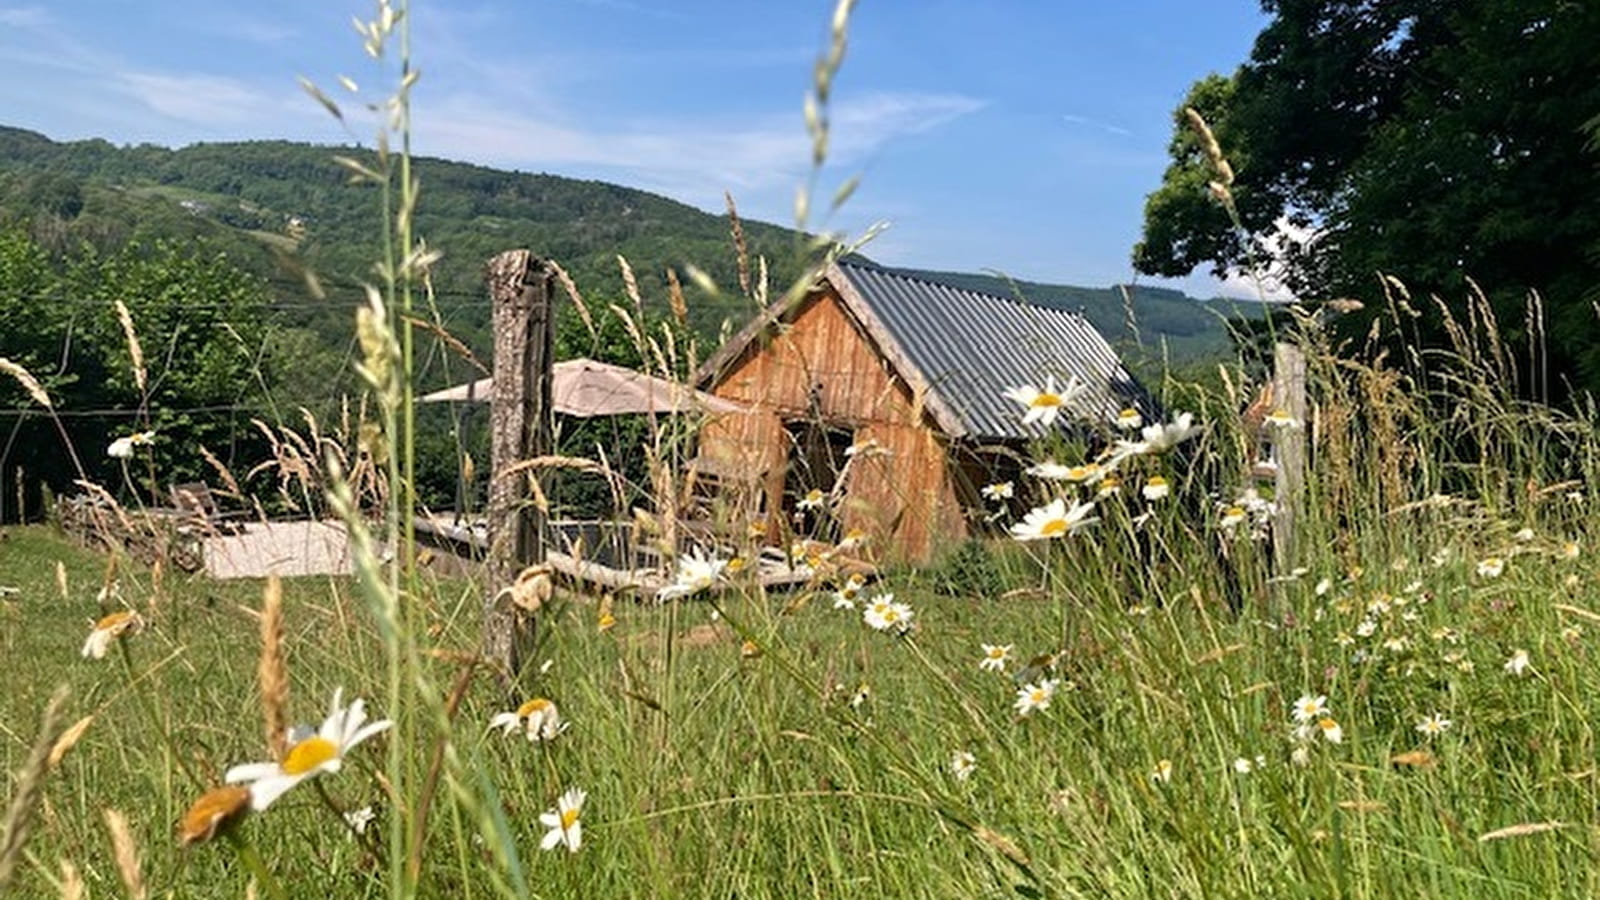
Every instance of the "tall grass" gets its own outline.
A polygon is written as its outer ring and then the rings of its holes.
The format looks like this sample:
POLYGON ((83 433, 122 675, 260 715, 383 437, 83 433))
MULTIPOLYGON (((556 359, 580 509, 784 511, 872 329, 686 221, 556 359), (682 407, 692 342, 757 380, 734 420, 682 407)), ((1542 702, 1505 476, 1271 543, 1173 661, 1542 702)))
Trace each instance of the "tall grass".
MULTIPOLYGON (((1336 345, 1323 315, 1299 311, 1278 336, 1307 355, 1309 414, 1298 423, 1311 449, 1293 556, 1274 555, 1267 541, 1280 499, 1251 474, 1273 434, 1245 412, 1266 374, 1232 363, 1202 384, 1169 376, 1156 387, 1168 410, 1193 412, 1200 432, 1167 451, 1124 454, 1111 481, 1030 483, 1022 495, 1094 503, 1095 524, 1065 536, 1019 543, 1003 533, 1029 510, 1021 499, 975 515, 996 518, 998 533, 928 567, 883 570, 879 581, 846 596, 855 549, 802 545, 820 575, 796 593, 767 594, 745 569, 728 565, 665 606, 559 591, 540 597, 537 663, 517 682, 522 698, 551 700, 565 729, 490 728, 506 697, 477 654, 482 596, 508 587, 437 575, 413 553, 411 327, 433 255, 410 231, 418 195, 409 167, 407 9, 382 3, 360 33, 375 59, 396 52, 397 88, 374 161, 348 160, 352 173, 379 184, 391 225, 378 279, 357 319, 369 413, 332 430, 269 425, 282 492, 342 514, 356 550, 355 577, 248 584, 210 582, 86 551, 44 528, 14 529, 0 546, 1 648, 11 669, 0 703, 0 762, 11 773, 0 883, 23 895, 133 894, 327 896, 1595 896, 1597 829, 1594 516, 1597 445, 1594 409, 1562 410, 1518 399, 1540 369, 1536 345, 1509 347, 1482 297, 1445 306, 1453 348, 1397 358, 1336 345), (305 736, 287 723, 320 720, 337 688, 394 725, 262 811, 245 812, 234 795, 204 793, 241 761, 291 761, 305 736), (90 624, 119 609, 138 610, 144 628, 119 633, 106 660, 85 660, 79 649, 90 624), (541 850, 561 796, 583 789, 582 837, 541 850), (875 629, 863 613, 892 593, 912 626, 875 629), (71 699, 44 701, 63 682, 71 699)), ((755 545, 737 508, 713 506, 715 540, 686 540, 692 428, 663 419, 650 435, 652 507, 642 519, 666 557, 750 558, 755 545)), ((636 285, 624 317, 641 358, 659 374, 681 378, 702 355, 684 331, 646 326, 636 285)), ((826 102, 841 63, 851 4, 840 4, 808 111, 820 171, 827 142, 826 102)), ((1393 280, 1371 335, 1404 334, 1416 302, 1393 280)), ((740 259, 742 293, 767 298, 761 263, 740 259)), ((1080 446, 1047 448, 1063 463, 1087 461, 1080 446)), ((134 353, 138 323, 122 317, 134 353)))

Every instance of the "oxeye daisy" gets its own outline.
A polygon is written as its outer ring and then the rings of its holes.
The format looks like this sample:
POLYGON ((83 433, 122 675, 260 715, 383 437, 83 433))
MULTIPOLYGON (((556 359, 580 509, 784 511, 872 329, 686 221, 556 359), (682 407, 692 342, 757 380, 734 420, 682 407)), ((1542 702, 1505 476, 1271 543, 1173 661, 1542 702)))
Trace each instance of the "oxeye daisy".
POLYGON ((102 659, 109 649, 111 642, 119 637, 139 632, 143 625, 143 620, 137 613, 130 610, 122 610, 104 616, 95 623, 81 650, 81 655, 86 658, 102 659))
POLYGON ((1013 481, 1004 481, 987 484, 982 487, 981 493, 984 498, 994 501, 999 501, 1012 498, 1015 491, 1013 481))
POLYGON ((528 740, 534 742, 552 740, 566 730, 568 723, 562 721, 555 703, 545 698, 540 697, 528 700, 513 712, 503 712, 493 716, 488 726, 501 728, 504 734, 509 734, 520 728, 524 729, 528 740))
POLYGON ((1480 561, 1475 568, 1478 576, 1486 578, 1493 578, 1498 577, 1503 573, 1505 566, 1505 561, 1502 557, 1492 556, 1480 561))
POLYGON ((1010 659, 1014 645, 996 645, 982 644, 983 657, 978 664, 979 668, 986 671, 1002 672, 1010 659))
POLYGON ((1342 728, 1336 720, 1328 716, 1323 716, 1317 720, 1317 726, 1325 739, 1331 743, 1341 743, 1343 735, 1342 728))
POLYGON ((1130 407, 1122 409, 1114 418, 1113 422, 1118 429, 1131 430, 1141 428, 1144 420, 1138 410, 1130 407))
POLYGON ((1280 408, 1275 410, 1263 419, 1262 423, 1264 427, 1273 429, 1294 430, 1301 427, 1302 423, 1290 415, 1288 411, 1280 408))
POLYGON ((1201 428, 1193 424, 1193 413, 1184 412, 1178 414, 1171 423, 1157 423, 1146 426, 1141 430, 1142 446, 1139 452, 1160 453, 1172 448, 1200 432, 1201 428))
POLYGON ((660 602, 686 597, 710 588, 715 584, 727 566, 726 561, 716 559, 698 547, 688 553, 680 556, 674 581, 657 592, 656 599, 660 602))
POLYGON ((1072 533, 1098 520, 1087 516, 1094 508, 1093 503, 1075 503, 1069 510, 1064 499, 1058 498, 1045 506, 1033 509, 1025 516, 1023 521, 1012 526, 1011 534, 1015 539, 1024 541, 1054 538, 1072 533))
POLYGON ((1429 738, 1439 735, 1452 726, 1453 722, 1444 718, 1438 713, 1432 713, 1417 723, 1415 730, 1429 738))
POLYGON ((323 772, 337 772, 342 766, 344 756, 352 749, 369 738, 390 728, 393 721, 381 720, 368 724, 364 700, 358 699, 347 707, 342 705, 342 689, 335 689, 329 715, 316 732, 296 742, 286 750, 281 761, 240 765, 228 770, 223 778, 228 784, 248 783, 252 809, 263 812, 281 795, 305 779, 323 772))
POLYGON ((1152 475, 1147 480, 1141 491, 1143 497, 1149 501, 1158 501, 1170 495, 1170 485, 1166 479, 1159 475, 1152 475))
POLYGON ((1024 470, 1027 475, 1047 480, 1066 480, 1073 468, 1049 459, 1035 464, 1024 470))
POLYGON ((1048 709, 1059 684, 1057 679, 1043 679, 1036 683, 1026 684, 1019 688, 1014 705, 1019 716, 1025 717, 1035 712, 1048 709))
POLYGON ((107 447, 107 456, 119 459, 128 459, 132 457, 136 447, 149 445, 153 443, 155 436, 154 431, 144 431, 117 438, 107 447))
POLYGON ((896 602, 892 593, 885 593, 876 598, 868 605, 863 614, 863 619, 866 624, 876 630, 883 631, 894 631, 903 633, 909 630, 914 613, 908 604, 896 602))
POLYGON ((813 488, 797 502, 797 508, 803 510, 813 510, 822 508, 826 498, 824 492, 817 488, 813 488))
POLYGON ((1313 696, 1308 694, 1302 696, 1294 702, 1292 713, 1295 720, 1302 723, 1311 721, 1328 713, 1325 694, 1313 696))
POLYGON ((1152 782, 1164 784, 1170 782, 1172 775, 1174 766, 1170 759, 1164 759, 1157 762, 1151 772, 1149 777, 1152 782))
POLYGON ((1031 385, 1006 389, 1002 395, 1027 407, 1023 419, 1024 424, 1037 422, 1046 427, 1051 426, 1065 405, 1087 389, 1075 376, 1070 376, 1065 386, 1058 389, 1054 376, 1048 376, 1043 391, 1031 385))
POLYGON ((539 822, 550 829, 540 843, 540 850, 551 850, 564 844, 570 852, 577 852, 581 846, 582 836, 581 811, 587 795, 582 789, 573 788, 560 795, 556 808, 540 815, 539 822))
POLYGON ((1506 672, 1515 676, 1523 676, 1531 664, 1527 651, 1523 649, 1517 649, 1508 661, 1503 665, 1506 672))
POLYGON ((956 751, 952 757, 949 767, 952 776, 959 781, 965 781, 972 775, 976 767, 976 757, 968 751, 956 751))

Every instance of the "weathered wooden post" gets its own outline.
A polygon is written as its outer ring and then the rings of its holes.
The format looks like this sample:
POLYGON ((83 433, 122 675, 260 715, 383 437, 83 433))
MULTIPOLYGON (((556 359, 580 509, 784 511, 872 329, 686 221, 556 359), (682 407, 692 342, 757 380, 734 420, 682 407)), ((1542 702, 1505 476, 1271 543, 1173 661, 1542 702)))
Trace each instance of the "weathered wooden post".
POLYGON ((1274 570, 1277 575, 1287 574, 1296 564, 1296 534, 1300 516, 1304 508, 1305 472, 1307 461, 1307 443, 1309 428, 1306 389, 1306 360, 1303 352, 1296 344, 1280 341, 1275 345, 1273 396, 1278 399, 1277 407, 1298 423, 1297 427, 1274 429, 1272 436, 1276 464, 1275 499, 1278 509, 1273 528, 1274 570))
POLYGON ((530 602, 525 591, 514 591, 520 572, 545 560, 545 511, 531 496, 530 479, 538 477, 536 470, 506 471, 517 463, 549 454, 552 441, 553 271, 528 250, 511 250, 489 260, 487 278, 492 304, 494 347, 491 402, 491 473, 488 495, 488 587, 483 623, 484 652, 489 659, 502 667, 508 683, 514 682, 536 636, 538 601, 530 602))

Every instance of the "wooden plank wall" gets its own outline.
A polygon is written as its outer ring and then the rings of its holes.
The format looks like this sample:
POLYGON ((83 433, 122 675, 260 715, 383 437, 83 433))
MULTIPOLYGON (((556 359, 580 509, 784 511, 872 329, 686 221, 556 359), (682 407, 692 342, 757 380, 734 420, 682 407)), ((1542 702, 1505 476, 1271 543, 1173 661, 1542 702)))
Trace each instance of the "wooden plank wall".
POLYGON ((784 421, 809 418, 816 411, 827 426, 853 429, 857 444, 874 439, 888 453, 857 456, 846 471, 845 498, 837 512, 844 527, 864 530, 882 560, 922 562, 948 543, 966 536, 966 526, 947 460, 946 440, 933 429, 907 386, 897 378, 830 288, 805 302, 793 319, 768 341, 755 343, 710 390, 714 394, 755 408, 751 414, 724 416, 709 424, 700 437, 700 455, 747 472, 764 472, 769 511, 780 508, 788 449, 784 421))

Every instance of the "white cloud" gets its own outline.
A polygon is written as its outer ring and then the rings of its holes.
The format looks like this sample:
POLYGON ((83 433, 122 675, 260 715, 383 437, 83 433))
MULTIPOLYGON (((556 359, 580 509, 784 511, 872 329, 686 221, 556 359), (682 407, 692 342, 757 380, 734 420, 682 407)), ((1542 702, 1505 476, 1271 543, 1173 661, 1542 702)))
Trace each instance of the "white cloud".
POLYGON ((1119 136, 1131 136, 1132 132, 1126 128, 1096 119, 1074 114, 1063 114, 1062 118, 1067 123, 1095 128, 1119 136))
MULTIPOLYGON (((459 95, 436 104, 419 104, 416 116, 419 140, 427 153, 525 168, 556 167, 605 170, 628 179, 626 183, 670 193, 692 203, 716 203, 726 188, 737 192, 792 182, 803 172, 810 158, 810 142, 799 114, 767 115, 739 121, 635 120, 605 129, 568 124, 557 117, 533 117, 492 108, 476 98, 459 95)), ((852 166, 899 137, 929 131, 981 108, 981 101, 957 95, 882 92, 837 103, 832 113, 831 163, 852 166)))
POLYGON ((0 26, 22 29, 43 29, 55 25, 55 20, 47 10, 41 7, 33 6, 24 7, 0 7, 0 26))
POLYGON ((134 72, 125 72, 118 75, 119 84, 137 100, 155 112, 183 122, 195 124, 232 124, 246 122, 259 117, 264 109, 277 107, 277 103, 261 92, 231 78, 194 74, 182 75, 134 72))

